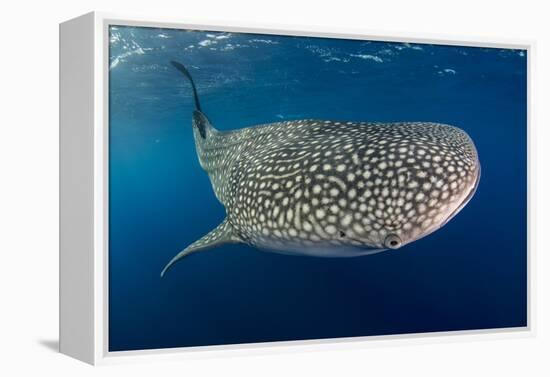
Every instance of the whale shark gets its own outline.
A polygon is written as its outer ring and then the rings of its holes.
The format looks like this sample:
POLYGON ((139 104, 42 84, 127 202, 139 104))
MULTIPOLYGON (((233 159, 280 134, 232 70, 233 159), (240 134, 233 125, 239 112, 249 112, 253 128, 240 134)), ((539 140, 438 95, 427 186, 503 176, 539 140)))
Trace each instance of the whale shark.
POLYGON ((192 114, 192 126, 198 161, 209 177, 214 194, 225 208, 226 216, 220 225, 175 255, 162 270, 161 276, 178 261, 189 254, 230 243, 242 243, 263 250, 290 254, 323 257, 350 257, 372 254, 391 249, 398 249, 430 234, 449 222, 471 199, 479 183, 481 169, 475 145, 466 132, 451 125, 429 122, 406 122, 384 123, 305 119, 276 122, 227 131, 216 130, 202 111, 196 86, 191 75, 184 65, 172 60, 171 64, 191 83, 195 108, 192 114))

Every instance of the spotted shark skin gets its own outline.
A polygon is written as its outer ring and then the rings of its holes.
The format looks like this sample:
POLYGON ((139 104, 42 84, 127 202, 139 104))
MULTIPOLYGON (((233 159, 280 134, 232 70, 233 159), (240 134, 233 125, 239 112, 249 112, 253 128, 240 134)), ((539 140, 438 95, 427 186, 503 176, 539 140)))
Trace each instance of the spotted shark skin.
POLYGON ((470 137, 461 129, 445 124, 422 122, 381 123, 336 121, 311 119, 279 122, 224 132, 216 130, 201 111, 194 83, 186 68, 173 61, 174 66, 187 76, 194 88, 196 109, 193 114, 193 132, 200 165, 208 174, 216 197, 225 207, 227 216, 220 226, 176 255, 162 271, 161 276, 177 261, 191 253, 227 243, 242 243, 262 249, 283 253, 324 257, 347 257, 371 254, 390 249, 396 249, 421 238, 442 227, 464 207, 474 194, 480 178, 480 166, 476 149, 470 137))

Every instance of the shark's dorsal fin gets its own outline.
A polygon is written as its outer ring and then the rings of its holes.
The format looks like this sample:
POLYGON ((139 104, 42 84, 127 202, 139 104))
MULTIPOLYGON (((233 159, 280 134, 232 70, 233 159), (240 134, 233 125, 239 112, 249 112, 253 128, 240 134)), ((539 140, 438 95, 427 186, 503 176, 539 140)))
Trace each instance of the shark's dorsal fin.
POLYGON ((190 245, 182 251, 177 254, 164 268, 161 273, 161 278, 171 266, 182 258, 192 253, 204 250, 227 243, 237 243, 242 241, 236 234, 226 218, 221 224, 204 236, 190 245))
POLYGON ((208 137, 212 137, 212 135, 219 132, 214 128, 208 119, 201 111, 195 110, 193 113, 193 124, 199 132, 201 139, 205 139, 208 137))

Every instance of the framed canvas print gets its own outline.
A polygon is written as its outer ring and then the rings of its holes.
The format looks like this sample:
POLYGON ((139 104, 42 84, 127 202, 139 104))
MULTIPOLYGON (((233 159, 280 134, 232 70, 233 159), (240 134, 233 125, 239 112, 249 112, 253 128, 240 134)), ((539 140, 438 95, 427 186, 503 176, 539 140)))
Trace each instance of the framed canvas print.
POLYGON ((381 340, 455 335, 480 337, 531 332, 528 233, 528 97, 531 44, 523 42, 440 39, 307 29, 261 28, 239 25, 208 25, 90 13, 60 25, 61 158, 60 351, 90 363, 171 355, 178 358, 191 352, 246 352, 275 345, 292 349, 306 344, 321 347, 338 342, 381 340))

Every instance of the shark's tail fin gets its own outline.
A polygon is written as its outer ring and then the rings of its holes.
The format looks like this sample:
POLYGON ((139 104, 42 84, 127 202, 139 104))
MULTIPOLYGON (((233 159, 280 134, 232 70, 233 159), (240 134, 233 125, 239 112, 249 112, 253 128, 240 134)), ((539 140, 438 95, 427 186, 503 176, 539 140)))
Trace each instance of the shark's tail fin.
POLYGON ((193 113, 193 123, 196 127, 202 139, 206 139, 210 135, 218 131, 213 127, 204 113, 202 112, 195 84, 189 72, 185 66, 180 63, 175 61, 169 62, 188 79, 192 87, 195 106, 195 110, 193 113))
POLYGON ((188 70, 181 63, 174 61, 169 62, 186 77, 190 82, 192 87, 194 98, 196 110, 201 111, 201 109, 195 84, 188 70))

